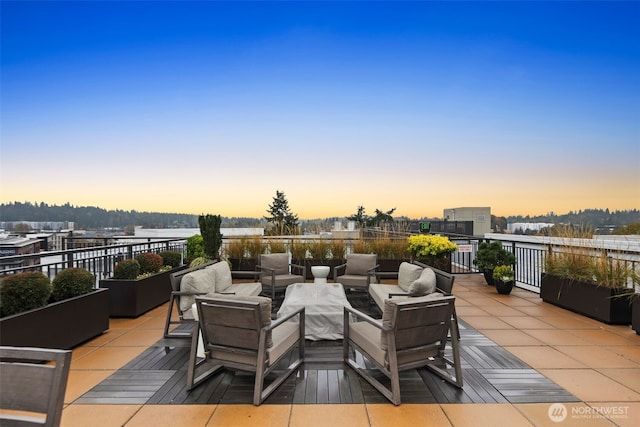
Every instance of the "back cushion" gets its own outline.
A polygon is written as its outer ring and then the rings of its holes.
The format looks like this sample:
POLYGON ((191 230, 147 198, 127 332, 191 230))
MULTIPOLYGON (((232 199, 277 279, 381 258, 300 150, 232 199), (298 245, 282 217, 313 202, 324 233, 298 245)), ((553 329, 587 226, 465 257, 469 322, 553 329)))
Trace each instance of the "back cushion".
POLYGON ((367 275, 369 270, 375 267, 377 260, 377 254, 347 254, 346 257, 346 267, 345 274, 350 275, 367 275))
MULTIPOLYGON (((209 293, 215 291, 215 272, 207 268, 193 271, 183 276, 180 285, 180 292, 200 292, 209 293)), ((195 296, 180 296, 180 310, 184 312, 190 309, 195 300, 195 296)))
POLYGON ((416 281, 420 276, 422 272, 423 268, 411 263, 406 262, 402 262, 399 267, 398 278, 398 286, 406 292, 409 292, 410 287, 412 283, 416 281))
MULTIPOLYGON (((260 328, 271 325, 271 312, 272 304, 271 299, 267 297, 257 296, 233 295, 221 295, 209 295, 214 298, 252 302, 258 302, 260 305, 260 328)), ((268 331, 266 337, 266 347, 269 348, 273 346, 273 343, 271 331, 268 331)))
POLYGON ((429 294, 435 291, 437 283, 435 272, 430 268, 424 268, 419 278, 410 284, 408 291, 409 295, 420 295, 429 294))
POLYGON ((275 270, 276 275, 289 274, 289 253, 279 253, 277 254, 261 255, 260 261, 262 267, 270 268, 275 270))
POLYGON ((212 270, 215 274, 215 292, 223 292, 232 285, 232 278, 231 271, 227 262, 225 261, 215 262, 213 265, 204 268, 212 270))

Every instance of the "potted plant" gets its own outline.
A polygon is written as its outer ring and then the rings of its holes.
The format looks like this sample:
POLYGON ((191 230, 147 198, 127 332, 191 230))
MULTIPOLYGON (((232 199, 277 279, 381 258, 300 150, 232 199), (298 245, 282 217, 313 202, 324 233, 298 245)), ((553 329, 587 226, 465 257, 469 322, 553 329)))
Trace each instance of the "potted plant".
POLYGON ((508 265, 499 265, 494 268, 493 273, 493 277, 495 286, 498 293, 507 295, 510 294, 513 288, 515 280, 515 275, 512 266, 508 265))
POLYGON ((6 277, 0 283, 0 345, 65 349, 71 349, 84 342, 101 334, 109 329, 108 289, 95 289, 95 277, 89 271, 78 268, 69 268, 59 272, 50 283, 48 277, 40 272, 28 272, 6 277))
POLYGON ((126 259, 118 263, 114 269, 113 277, 100 280, 99 287, 110 289, 109 298, 109 312, 111 317, 136 317, 164 303, 169 301, 172 289, 169 274, 187 267, 181 265, 174 269, 171 263, 175 262, 176 255, 168 255, 167 264, 160 254, 146 252, 136 255, 135 259, 126 259))
POLYGON ((408 250, 412 257, 418 261, 447 272, 451 273, 451 253, 457 250, 457 245, 444 236, 423 234, 410 236, 408 239, 408 250))
POLYGON ((493 270, 499 265, 514 265, 516 261, 515 255, 505 249, 504 248, 501 242, 496 240, 491 242, 484 242, 480 243, 473 262, 484 275, 486 282, 490 285, 494 285, 493 270))

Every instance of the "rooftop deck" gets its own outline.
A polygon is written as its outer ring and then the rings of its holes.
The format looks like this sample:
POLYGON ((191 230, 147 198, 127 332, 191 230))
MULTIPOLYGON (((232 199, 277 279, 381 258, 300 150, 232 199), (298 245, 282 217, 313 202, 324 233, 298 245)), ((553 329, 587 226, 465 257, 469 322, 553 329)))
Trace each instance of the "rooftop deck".
POLYGON ((189 393, 185 389, 189 340, 162 338, 166 305, 135 319, 112 319, 107 333, 74 350, 62 426, 159 426, 254 425, 293 426, 335 425, 362 426, 420 425, 453 426, 505 425, 635 425, 640 417, 640 338, 627 326, 607 325, 542 302, 537 294, 518 289, 508 296, 500 295, 485 283, 481 275, 457 275, 454 288, 458 315, 461 320, 461 355, 465 385, 462 392, 422 369, 404 373, 401 378, 403 404, 396 408, 342 363, 340 342, 308 343, 305 367, 286 382, 260 407, 251 406, 252 376, 223 372, 189 393), (561 403, 567 410, 567 419, 561 424, 552 422, 548 412, 552 403, 561 403))

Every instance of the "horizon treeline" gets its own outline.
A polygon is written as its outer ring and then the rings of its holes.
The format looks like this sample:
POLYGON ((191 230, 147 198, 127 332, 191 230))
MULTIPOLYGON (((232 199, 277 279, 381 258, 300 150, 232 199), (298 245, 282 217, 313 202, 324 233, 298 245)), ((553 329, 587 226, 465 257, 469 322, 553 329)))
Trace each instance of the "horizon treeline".
MULTIPOLYGON (((0 221, 7 222, 30 221, 53 222, 73 222, 76 228, 92 229, 109 228, 123 228, 134 225, 146 228, 198 228, 198 215, 178 213, 144 212, 133 210, 107 210, 102 208, 89 206, 74 206, 67 202, 63 205, 50 205, 44 202, 13 202, 0 204, 0 221)), ((521 215, 502 217, 495 217, 491 220, 504 223, 523 222, 545 222, 557 224, 563 223, 580 224, 597 228, 609 226, 623 226, 640 221, 640 210, 585 209, 558 215, 552 212, 546 215, 521 215)), ((222 217, 222 227, 227 228, 256 227, 264 227, 266 223, 265 218, 231 217, 222 217)), ((305 229, 329 229, 337 221, 346 221, 346 216, 299 221, 305 229)), ((412 221, 438 220, 442 218, 424 218, 412 219, 396 216, 395 220, 412 221)))

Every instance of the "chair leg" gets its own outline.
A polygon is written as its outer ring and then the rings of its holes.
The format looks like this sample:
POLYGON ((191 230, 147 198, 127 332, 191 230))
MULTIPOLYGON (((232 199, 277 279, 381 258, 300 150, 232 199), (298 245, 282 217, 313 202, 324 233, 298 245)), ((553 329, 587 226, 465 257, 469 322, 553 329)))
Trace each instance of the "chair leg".
POLYGON ((197 350, 200 333, 199 323, 195 322, 192 332, 192 338, 187 376, 187 390, 189 391, 196 387, 223 367, 220 365, 214 365, 203 372, 197 372, 199 366, 203 365, 207 365, 207 357, 201 361, 197 361, 197 350))

